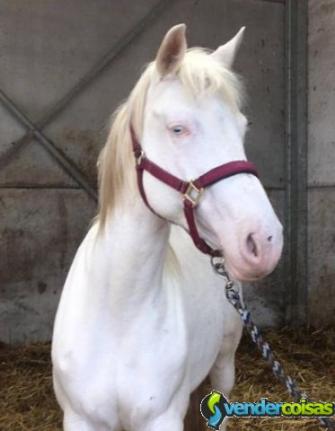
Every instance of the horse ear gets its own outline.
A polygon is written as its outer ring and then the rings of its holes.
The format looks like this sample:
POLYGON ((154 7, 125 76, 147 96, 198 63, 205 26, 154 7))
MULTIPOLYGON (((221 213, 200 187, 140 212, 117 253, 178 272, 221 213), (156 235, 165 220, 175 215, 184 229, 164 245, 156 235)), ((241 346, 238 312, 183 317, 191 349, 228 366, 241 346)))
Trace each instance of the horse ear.
POLYGON ((187 48, 187 44, 185 35, 186 29, 186 24, 180 24, 171 28, 166 34, 161 44, 156 57, 156 66, 159 73, 163 76, 175 72, 178 68, 183 59, 185 52, 187 48))
POLYGON ((231 68, 233 64, 238 50, 241 44, 243 37, 244 32, 246 27, 242 27, 234 37, 225 44, 217 48, 217 50, 212 53, 212 56, 219 61, 224 64, 227 68, 231 68))

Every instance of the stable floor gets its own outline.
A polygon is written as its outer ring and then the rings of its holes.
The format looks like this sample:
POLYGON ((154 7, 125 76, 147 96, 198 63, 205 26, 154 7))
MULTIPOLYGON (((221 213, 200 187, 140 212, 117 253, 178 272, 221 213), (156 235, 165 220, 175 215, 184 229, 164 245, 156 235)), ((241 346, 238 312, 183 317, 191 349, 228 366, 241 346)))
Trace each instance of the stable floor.
MULTIPOLYGON (((52 386, 49 344, 36 344, 28 346, 15 348, 0 344, 0 431, 61 431, 61 415, 53 394, 52 386)), ((297 380, 301 387, 314 401, 335 401, 335 329, 314 331, 305 329, 291 330, 283 329, 279 331, 265 331, 264 335, 273 347, 277 356, 283 363, 288 372, 297 380)), ((248 338, 245 335, 239 348, 237 359, 237 383, 230 400, 237 401, 256 401, 265 396, 272 401, 290 401, 289 397, 275 379, 248 338)), ((319 429, 316 421, 310 419, 296 420, 279 418, 267 419, 248 419, 232 419, 229 430, 255 431, 260 430, 279 431, 284 430, 315 431, 319 429)), ((211 389, 207 382, 193 396, 185 431, 201 431, 207 429, 199 411, 199 402, 211 389)))

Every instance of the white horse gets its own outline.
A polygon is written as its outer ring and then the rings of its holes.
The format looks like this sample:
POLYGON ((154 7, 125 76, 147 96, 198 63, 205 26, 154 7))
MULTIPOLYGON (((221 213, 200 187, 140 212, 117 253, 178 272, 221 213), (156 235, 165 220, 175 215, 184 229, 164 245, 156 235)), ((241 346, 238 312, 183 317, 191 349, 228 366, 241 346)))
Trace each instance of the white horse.
MULTIPOLYGON (((181 431, 192 391, 210 374, 213 388, 229 395, 234 382, 234 357, 241 335, 241 324, 238 314, 226 300, 222 279, 213 272, 208 257, 196 249, 187 233, 181 195, 145 171, 143 184, 149 205, 160 218, 147 208, 138 190, 130 130, 131 125, 148 158, 171 173, 188 181, 221 164, 236 160, 246 160, 243 144, 247 121, 240 111, 241 101, 241 86, 231 67, 243 33, 243 29, 230 41, 212 53, 201 49, 187 50, 184 24, 171 28, 163 40, 155 60, 145 70, 128 99, 117 112, 99 162, 100 186, 100 210, 96 221, 79 248, 65 283, 55 322, 52 351, 54 386, 58 401, 64 412, 64 431, 181 431)), ((270 273, 278 262, 282 248, 282 228, 259 180, 253 175, 242 173, 216 183, 205 190, 195 213, 199 234, 207 243, 223 251, 228 272, 235 280, 256 280, 270 273)))

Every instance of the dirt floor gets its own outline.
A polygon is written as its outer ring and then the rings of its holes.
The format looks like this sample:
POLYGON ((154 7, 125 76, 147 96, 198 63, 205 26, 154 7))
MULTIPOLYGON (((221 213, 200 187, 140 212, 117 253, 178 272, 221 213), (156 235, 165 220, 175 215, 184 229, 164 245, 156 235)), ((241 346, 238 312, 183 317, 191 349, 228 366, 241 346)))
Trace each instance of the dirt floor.
MULTIPOLYGON (((0 431, 52 431, 61 430, 61 414, 53 395, 50 362, 50 344, 36 344, 25 347, 11 348, 4 345, 0 345, 0 431)), ((281 331, 266 331, 264 335, 272 344, 278 358, 283 361, 288 372, 297 379, 302 389, 314 400, 335 401, 335 330, 310 331, 301 329, 296 331, 282 329, 281 331)), ((284 390, 277 383, 248 338, 244 337, 238 351, 237 360, 237 382, 230 399, 236 401, 256 401, 265 396, 272 401, 290 401, 284 390)), ((274 419, 233 419, 229 426, 230 430, 256 431, 261 430, 277 431, 286 430, 312 431, 320 429, 312 419, 295 420, 272 418, 274 419)), ((194 398, 187 420, 186 431, 205 429, 204 422, 200 415, 197 402, 211 390, 208 384, 202 386, 194 398)))

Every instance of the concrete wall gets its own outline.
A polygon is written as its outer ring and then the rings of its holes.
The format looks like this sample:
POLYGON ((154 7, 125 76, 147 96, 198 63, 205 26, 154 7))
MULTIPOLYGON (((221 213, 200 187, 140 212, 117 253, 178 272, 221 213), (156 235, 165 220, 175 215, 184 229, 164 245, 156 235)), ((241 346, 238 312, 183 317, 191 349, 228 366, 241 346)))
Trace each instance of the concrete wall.
MULTIPOLYGON (((285 5, 282 1, 242 0, 180 0, 167 2, 168 6, 158 14, 103 72, 50 123, 44 128, 44 132, 85 177, 92 187, 96 182, 96 158, 106 136, 105 126, 111 113, 128 93, 145 63, 153 58, 163 33, 173 24, 185 21, 188 25, 188 38, 191 46, 198 45, 215 48, 233 35, 243 25, 247 26, 246 36, 236 66, 245 79, 249 96, 247 111, 251 124, 246 146, 249 157, 256 162, 271 198, 282 220, 284 220, 285 170, 284 108, 285 104, 284 77, 284 29, 285 5)), ((50 338, 55 311, 64 280, 74 254, 95 212, 95 204, 35 138, 13 152, 11 142, 19 138, 25 130, 0 102, 0 341, 9 342, 44 340, 50 338)), ((111 47, 121 43, 158 0, 125 1, 111 0, 37 0, 30 2, 0 0, 0 88, 34 121, 39 121, 48 109, 73 87, 111 47)), ((246 288, 246 296, 260 323, 269 325, 281 323, 284 308, 283 267, 279 266, 274 275, 256 288, 246 288)))
POLYGON ((312 324, 317 326, 335 323, 335 0, 309 0, 309 37, 308 41, 309 57, 309 111, 308 134, 308 202, 309 208, 308 253, 309 257, 308 292, 309 319, 312 324))

